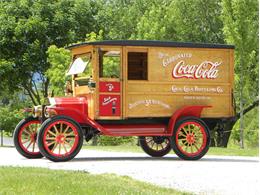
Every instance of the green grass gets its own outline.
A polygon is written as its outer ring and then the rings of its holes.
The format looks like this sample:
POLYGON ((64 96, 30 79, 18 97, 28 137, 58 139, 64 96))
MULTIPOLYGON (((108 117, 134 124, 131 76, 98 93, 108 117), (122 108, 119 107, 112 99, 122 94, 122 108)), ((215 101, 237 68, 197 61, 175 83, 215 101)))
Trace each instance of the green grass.
MULTIPOLYGON (((249 148, 241 149, 235 146, 230 147, 226 148, 211 147, 208 152, 207 155, 214 155, 233 156, 259 156, 259 148, 249 148)), ((84 146, 82 147, 86 149, 99 150, 107 151, 124 152, 132 152, 143 153, 143 150, 139 147, 135 145, 131 146, 127 145, 122 145, 118 146, 84 146)), ((171 153, 173 154, 173 150, 171 153)))
POLYGON ((241 149, 237 147, 220 148, 216 147, 211 147, 208 152, 207 154, 210 155, 216 155, 233 156, 259 156, 259 148, 249 148, 241 149))
POLYGON ((0 194, 17 194, 21 195, 26 194, 26 195, 35 194, 66 194, 103 195, 115 195, 119 194, 126 195, 130 194, 135 195, 139 194, 141 195, 145 194, 149 195, 156 194, 160 195, 187 194, 186 192, 180 192, 172 189, 164 188, 131 179, 130 177, 124 176, 117 176, 113 174, 92 175, 86 172, 53 170, 38 168, 30 168, 8 167, 0 167, 0 194))

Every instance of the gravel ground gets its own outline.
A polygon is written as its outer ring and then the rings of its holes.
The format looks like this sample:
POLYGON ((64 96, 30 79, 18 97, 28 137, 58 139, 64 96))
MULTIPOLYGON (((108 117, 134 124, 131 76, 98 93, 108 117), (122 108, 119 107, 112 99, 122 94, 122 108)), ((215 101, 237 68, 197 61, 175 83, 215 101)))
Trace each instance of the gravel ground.
POLYGON ((163 158, 153 158, 149 157, 145 154, 135 153, 109 152, 90 150, 81 150, 77 157, 71 161, 62 163, 55 163, 45 159, 28 160, 19 155, 14 148, 0 148, 0 166, 4 166, 8 165, 17 166, 43 167, 53 169, 76 170, 83 170, 95 174, 110 173, 114 173, 118 175, 126 175, 135 179, 166 187, 174 188, 179 190, 191 192, 197 194, 233 194, 258 195, 260 194, 259 169, 259 159, 252 157, 241 157, 207 156, 198 161, 185 161, 181 160, 174 155, 168 155, 163 158))

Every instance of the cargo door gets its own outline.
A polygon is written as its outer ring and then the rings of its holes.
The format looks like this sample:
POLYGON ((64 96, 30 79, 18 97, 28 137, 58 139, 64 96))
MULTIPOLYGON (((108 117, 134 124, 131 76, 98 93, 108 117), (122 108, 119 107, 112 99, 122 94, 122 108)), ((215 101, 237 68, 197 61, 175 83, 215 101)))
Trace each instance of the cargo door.
POLYGON ((98 99, 98 109, 99 107, 98 118, 101 119, 118 119, 122 117, 122 82, 122 50, 120 47, 116 48, 108 48, 99 48, 98 51, 99 61, 98 59, 99 73, 99 79, 98 84, 99 88, 98 99))

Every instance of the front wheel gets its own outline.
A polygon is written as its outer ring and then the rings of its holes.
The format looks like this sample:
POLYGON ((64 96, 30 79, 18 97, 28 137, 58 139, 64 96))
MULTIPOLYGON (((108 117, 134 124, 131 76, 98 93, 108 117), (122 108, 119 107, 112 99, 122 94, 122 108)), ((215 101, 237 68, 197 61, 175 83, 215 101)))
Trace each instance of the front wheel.
POLYGON ((181 158, 185 160, 197 160, 203 157, 207 152, 209 148, 210 144, 210 134, 209 129, 205 123, 200 119, 195 117, 186 117, 182 119, 181 119, 177 122, 173 132, 173 136, 171 138, 171 142, 174 152, 181 158))
POLYGON ((55 116, 55 117, 47 119, 42 125, 39 131, 38 138, 38 145, 41 152, 46 158, 52 161, 57 162, 67 161, 73 159, 79 152, 82 146, 83 142, 83 135, 82 130, 79 124, 72 119, 68 117, 64 116, 55 116))
POLYGON ((142 136, 140 137, 139 138, 139 142, 141 147, 144 151, 145 152, 149 155, 153 157, 160 157, 164 156, 170 152, 171 148, 170 141, 168 137, 159 136, 147 137, 142 136))
POLYGON ((14 131, 14 135, 13 138, 15 147, 18 152, 23 156, 29 159, 34 159, 43 157, 38 148, 36 141, 37 134, 41 124, 38 118, 29 117, 20 121, 16 127, 14 131))

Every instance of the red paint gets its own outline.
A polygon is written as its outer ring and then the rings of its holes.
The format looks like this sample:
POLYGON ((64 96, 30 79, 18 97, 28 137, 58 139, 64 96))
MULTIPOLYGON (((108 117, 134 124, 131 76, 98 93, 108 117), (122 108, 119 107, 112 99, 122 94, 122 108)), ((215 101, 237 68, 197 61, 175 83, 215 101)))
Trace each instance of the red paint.
POLYGON ((36 155, 40 153, 39 150, 40 149, 36 150, 35 149, 35 148, 31 150, 28 149, 30 148, 27 148, 30 143, 32 144, 29 146, 33 146, 33 143, 36 148, 36 133, 32 133, 29 135, 25 132, 27 128, 28 128, 32 125, 36 124, 40 124, 40 121, 31 121, 22 126, 20 131, 18 135, 18 140, 19 144, 24 151, 29 154, 36 155), (22 137, 23 135, 27 137, 29 136, 30 138, 29 142, 24 143, 25 140, 22 140, 22 137))
POLYGON ((122 91, 120 89, 120 82, 115 82, 117 81, 110 82, 100 81, 99 84, 99 91, 102 92, 111 92, 113 93, 122 91))
POLYGON ((128 125, 130 124, 126 125, 103 125, 103 127, 106 131, 105 130, 104 135, 117 136, 146 136, 165 135, 166 129, 167 131, 167 126, 162 124, 152 124, 154 125, 146 124, 128 125))
POLYGON ((99 98, 99 116, 120 116, 121 114, 121 108, 120 95, 100 95, 99 98))
MULTIPOLYGON (((190 157, 196 156, 197 155, 201 153, 206 146, 207 138, 206 133, 204 127, 199 124, 200 123, 194 122, 186 122, 182 124, 178 129, 176 135, 175 141, 178 148, 182 153, 190 157), (199 127, 202 134, 202 138, 203 138, 201 146, 196 150, 198 151, 191 153, 192 152, 188 152, 184 150, 183 149, 179 143, 179 139, 178 139, 180 131, 181 131, 181 129, 188 125, 190 125, 192 124, 198 127, 199 127)), ((187 140, 192 142, 193 140, 193 136, 189 135, 186 138, 187 140)), ((196 149, 195 146, 194 147, 193 145, 194 149, 196 149)))
MULTIPOLYGON (((52 123, 46 128, 45 129, 43 137, 44 148, 48 151, 48 153, 54 156, 59 157, 65 157, 70 155, 76 148, 78 144, 79 140, 79 136, 77 130, 77 129, 72 123, 65 121, 61 120, 55 121, 57 122, 52 123), (61 146, 61 150, 65 150, 64 149, 62 145, 64 137, 62 134, 57 135, 55 141, 56 142, 52 145, 57 144, 57 147, 52 151, 50 148, 51 145, 47 145, 51 142, 50 141, 48 142, 46 138, 49 136, 46 135, 49 133, 49 135, 50 136, 54 137, 53 134, 50 133, 49 132, 53 132, 50 130, 56 125, 60 123, 67 125, 71 129, 73 134, 70 135, 70 137, 72 136, 74 137, 74 141, 73 144, 70 149, 66 148, 67 150, 67 152, 61 154, 59 150, 59 143, 61 146), (58 153, 54 152, 58 149, 58 153)), ((66 146, 68 146, 67 144, 66 146)))
POLYGON ((54 107, 48 109, 53 109, 57 114, 58 115, 62 115, 70 117, 79 123, 87 123, 88 110, 88 106, 86 98, 82 97, 71 97, 69 98, 55 98, 55 105, 54 107))
POLYGON ((168 134, 171 135, 172 135, 173 130, 176 122, 177 120, 183 117, 190 116, 192 116, 200 118, 202 110, 205 108, 209 108, 212 106, 196 105, 194 106, 186 106, 176 111, 172 116, 169 122, 168 129, 168 134))
MULTIPOLYGON (((58 115, 62 115, 69 116, 77 122, 83 124, 87 124, 91 126, 101 132, 102 134, 112 136, 171 136, 176 122, 179 118, 187 116, 192 116, 200 118, 201 113, 204 108, 208 108, 212 106, 199 105, 193 106, 186 106, 176 111, 172 116, 169 122, 168 127, 162 124, 148 125, 141 124, 135 125, 101 125, 94 120, 88 118, 87 105, 87 100, 83 97, 72 98, 55 98, 56 106, 52 108, 58 115)), ((100 116, 120 116, 121 112, 121 108, 120 95, 100 95, 99 99, 100 103, 99 108, 100 116), (114 109, 114 114, 112 113, 114 109)))

